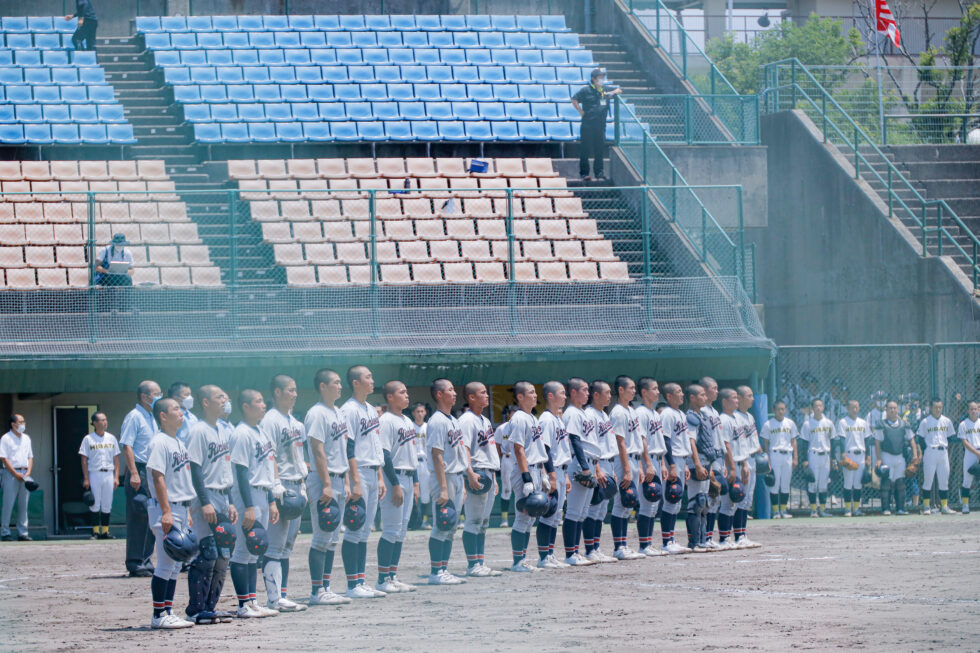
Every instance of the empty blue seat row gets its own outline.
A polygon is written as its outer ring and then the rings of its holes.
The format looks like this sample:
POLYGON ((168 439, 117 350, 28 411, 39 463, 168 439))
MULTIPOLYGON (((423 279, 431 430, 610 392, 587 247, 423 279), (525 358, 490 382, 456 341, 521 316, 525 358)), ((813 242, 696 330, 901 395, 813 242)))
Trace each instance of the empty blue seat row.
POLYGON ((0 101, 29 104, 37 102, 50 103, 57 103, 61 102, 70 103, 111 103, 116 101, 112 87, 106 84, 78 85, 51 85, 9 84, 0 86, 0 101))
POLYGON ((7 144, 130 144, 135 142, 132 125, 126 124, 51 124, 0 124, 0 143, 7 144))
POLYGON ((348 84, 292 85, 227 85, 221 84, 179 85, 173 87, 174 99, 177 103, 273 102, 340 101, 416 101, 464 100, 483 101, 547 101, 566 102, 578 89, 573 85, 556 84, 552 85, 526 84, 348 84))
POLYGON ((40 17, 6 16, 0 22, 0 32, 9 33, 27 33, 50 32, 72 33, 77 27, 77 20, 65 21, 62 15, 53 17, 47 16, 40 17))
MULTIPOLYGON (((279 84, 306 83, 306 84, 355 82, 360 83, 385 82, 440 83, 458 82, 463 83, 550 83, 573 84, 587 83, 591 72, 591 67, 569 66, 560 67, 544 66, 425 66, 417 65, 395 66, 345 65, 333 66, 261 66, 174 66, 163 68, 165 82, 173 85, 197 83, 250 84, 274 83, 279 84)), ((4 81, 3 68, 0 68, 0 82, 4 81)))
POLYGON ((146 50, 185 50, 241 48, 359 47, 364 48, 454 48, 572 49, 580 47, 578 35, 574 33, 477 32, 259 32, 232 31, 226 32, 147 33, 144 37, 146 50))
POLYGON ((42 65, 54 65, 63 66, 71 64, 79 66, 93 66, 97 65, 94 51, 72 51, 61 49, 42 50, 34 49, 29 50, 21 49, 0 49, 0 66, 25 65, 37 66, 42 65))
POLYGON ((125 122, 124 112, 121 104, 22 104, 0 103, 0 122, 35 123, 71 122, 82 123, 101 123, 125 122))
MULTIPOLYGON (((307 15, 286 15, 250 16, 198 16, 136 17, 136 29, 137 33, 170 32, 187 32, 284 31, 391 31, 410 31, 414 30, 437 31, 484 31, 567 32, 564 15, 494 15, 307 15)), ((49 31, 24 29, 16 31, 49 31)))
POLYGON ((31 66, 27 67, 11 66, 0 66, 0 84, 16 84, 25 83, 37 85, 42 84, 105 84, 106 80, 104 68, 96 66, 75 67, 71 66, 31 66))
POLYGON ((56 49, 73 47, 71 39, 74 27, 67 33, 14 33, 0 34, 0 46, 10 49, 56 49))
POLYGON ((492 50, 483 48, 466 50, 454 48, 299 48, 292 49, 275 48, 269 49, 193 50, 155 50, 154 57, 156 67, 188 66, 319 65, 355 64, 432 65, 497 65, 562 66, 573 65, 590 68, 595 65, 591 51, 583 49, 563 50, 518 50, 506 48, 492 50))
MULTIPOLYGON (((537 102, 482 102, 466 101, 456 102, 442 101, 420 102, 361 102, 294 103, 237 103, 187 104, 183 106, 185 121, 193 123, 218 122, 262 122, 376 120, 429 120, 498 121, 502 120, 523 121, 537 120, 546 122, 561 121, 576 123, 580 121, 579 114, 569 103, 537 102)), ((4 105, 0 105, 0 122, 7 122, 2 111, 4 105)))

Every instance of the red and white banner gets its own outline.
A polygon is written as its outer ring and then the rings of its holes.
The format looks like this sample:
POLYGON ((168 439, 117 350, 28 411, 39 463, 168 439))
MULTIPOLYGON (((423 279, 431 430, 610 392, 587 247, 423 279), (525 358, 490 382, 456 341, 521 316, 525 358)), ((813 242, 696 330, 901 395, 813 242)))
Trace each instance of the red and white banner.
POLYGON ((900 32, 898 28, 897 23, 887 3, 887 0, 876 0, 875 8, 876 28, 877 33, 886 33, 896 48, 900 47, 900 32))

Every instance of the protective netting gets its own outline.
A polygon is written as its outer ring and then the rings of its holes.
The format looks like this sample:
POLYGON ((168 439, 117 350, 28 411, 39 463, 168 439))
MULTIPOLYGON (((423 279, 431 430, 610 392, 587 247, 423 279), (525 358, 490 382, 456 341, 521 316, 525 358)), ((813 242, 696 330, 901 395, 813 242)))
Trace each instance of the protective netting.
MULTIPOLYGON (((778 398, 787 402, 789 416, 800 426, 803 422, 805 406, 815 397, 822 398, 826 407, 826 413, 835 423, 846 414, 846 400, 857 399, 860 404, 860 416, 865 419, 875 407, 878 394, 898 402, 900 412, 914 430, 927 414, 930 400, 934 395, 944 401, 944 413, 958 426, 967 413, 967 402, 980 397, 980 345, 971 344, 898 345, 782 347, 778 350, 775 381, 770 384, 778 398)), ((948 453, 950 462, 949 501, 955 507, 959 502, 964 448, 958 439, 952 439, 948 453)), ((807 506, 806 483, 801 468, 796 468, 792 479, 791 507, 799 508, 807 506)), ((880 508, 879 481, 875 475, 872 485, 863 489, 862 505, 880 508)), ((834 507, 841 507, 843 486, 841 474, 832 470, 829 490, 834 507)), ((907 489, 907 505, 920 504, 922 469, 907 489)), ((974 487, 971 495, 974 500, 980 499, 980 488, 974 487)), ((932 505, 939 505, 935 494, 932 505)))

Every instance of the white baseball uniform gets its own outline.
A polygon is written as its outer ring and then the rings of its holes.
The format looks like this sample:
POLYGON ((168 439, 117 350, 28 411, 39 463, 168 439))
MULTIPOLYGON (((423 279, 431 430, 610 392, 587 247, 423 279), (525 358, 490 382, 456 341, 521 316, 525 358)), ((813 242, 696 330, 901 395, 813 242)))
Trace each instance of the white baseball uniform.
MULTIPOLYGON (((312 445, 312 439, 322 443, 329 477, 331 495, 342 511, 346 502, 346 491, 344 485, 344 480, 350 468, 347 454, 348 432, 347 421, 335 407, 319 402, 306 412, 304 420, 310 469, 306 482, 310 501, 315 505, 319 501, 323 491, 324 484, 315 467, 312 445)), ((331 532, 320 529, 319 520, 314 518, 311 522, 313 533, 312 547, 320 551, 334 550, 340 538, 341 529, 337 528, 331 532)))
POLYGON ((757 431, 754 416, 749 412, 735 411, 734 415, 736 420, 744 431, 744 442, 748 450, 748 455, 746 459, 746 463, 749 469, 749 480, 745 487, 745 497, 738 507, 747 510, 751 510, 753 504, 757 473, 754 455, 762 450, 759 436, 757 431))
MULTIPOLYGON (((598 464, 606 475, 615 474, 613 460, 618 457, 618 447, 610 418, 604 411, 598 410, 589 405, 585 411, 586 415, 595 425, 596 438, 600 451, 598 464)), ((607 501, 601 501, 594 505, 590 506, 588 516, 593 519, 601 521, 605 519, 609 507, 607 501)), ((621 479, 617 475, 617 483, 621 479)))
MULTIPOLYGON (((542 476, 545 475, 544 463, 549 459, 542 436, 542 429, 536 417, 522 410, 513 413, 510 419, 511 428, 507 438, 512 446, 521 446, 525 457, 532 480, 533 490, 537 491, 542 489, 542 476)), ((510 481, 515 501, 525 498, 524 483, 520 468, 515 464, 510 481)), ((536 521, 537 517, 531 517, 525 512, 520 510, 516 513, 513 530, 523 533, 528 533, 536 521)))
POLYGON ((770 464, 775 477, 775 483, 770 492, 789 493, 792 473, 792 462, 793 442, 799 435, 795 422, 785 416, 782 421, 771 418, 764 423, 760 435, 761 439, 768 440, 770 464))
MULTIPOLYGON (((691 457, 690 442, 688 435, 688 427, 686 415, 679 410, 666 406, 660 415, 662 424, 662 431, 669 440, 672 455, 677 471, 678 481, 683 489, 686 483, 685 478, 685 473, 691 457)), ((679 514, 683 502, 672 503, 665 501, 661 511, 675 515, 679 514)))
MULTIPOLYGON (((568 405, 563 412, 562 419, 568 436, 576 435, 579 440, 586 466, 583 470, 578 461, 573 455, 570 464, 569 473, 573 475, 578 471, 586 471, 594 474, 594 468, 600 452, 595 431, 595 422, 588 416, 584 410, 573 405, 568 405)), ((584 520, 588 514, 593 488, 588 488, 577 482, 573 482, 571 490, 568 494, 565 518, 571 521, 580 522, 584 520)))
POLYGON ((89 475, 90 490, 95 498, 94 504, 90 507, 90 511, 107 513, 111 512, 114 487, 115 469, 115 458, 121 453, 116 437, 107 431, 101 436, 94 432, 86 435, 83 439, 79 450, 79 454, 86 457, 86 463, 89 475))
POLYGON ((148 518, 151 530, 156 538, 156 550, 157 558, 154 575, 162 579, 175 580, 180 572, 181 564, 168 555, 163 545, 165 536, 162 526, 162 511, 152 473, 155 470, 163 475, 171 514, 173 518, 173 527, 185 528, 188 521, 188 505, 195 496, 191 476, 189 455, 183 444, 174 437, 158 432, 151 441, 148 448, 149 453, 146 465, 149 472, 151 501, 148 507, 148 518))
POLYGON ((938 480, 939 491, 947 491, 950 471, 948 455, 949 438, 955 437, 956 432, 951 420, 943 414, 937 419, 930 414, 920 422, 917 435, 924 440, 923 467, 924 476, 922 488, 925 493, 931 491, 934 480, 938 480))
POLYGON ((808 484, 808 493, 825 493, 828 489, 830 465, 831 440, 836 437, 836 430, 833 423, 825 416, 818 420, 811 416, 805 421, 800 433, 800 437, 808 442, 808 457, 809 465, 815 476, 815 481, 808 484))
MULTIPOLYGON (((959 424, 957 435, 961 441, 967 442, 976 449, 980 450, 980 418, 976 421, 970 420, 968 416, 959 424)), ((962 466, 963 472, 962 488, 969 491, 972 486, 974 476, 969 472, 969 468, 973 465, 978 462, 977 456, 964 447, 964 453, 962 466)))
POLYGON ((837 437, 844 440, 844 455, 858 464, 857 469, 851 470, 843 469, 844 485, 844 490, 860 490, 862 486, 861 479, 865 469, 865 459, 867 455, 866 440, 873 437, 867 421, 859 417, 853 419, 846 415, 837 423, 837 437))
MULTIPOLYGON (((739 471, 740 463, 744 462, 747 456, 748 446, 747 442, 743 442, 743 432, 734 416, 723 412, 720 416, 719 432, 722 441, 728 444, 732 451, 734 461, 736 468, 736 477, 740 479, 741 475, 739 471)), ((737 507, 732 501, 729 493, 724 493, 721 498, 720 512, 728 516, 733 516, 737 507)))
POLYGON ((542 517, 540 522, 557 529, 562 524, 562 510, 566 497, 566 481, 569 463, 572 459, 572 453, 565 426, 561 419, 549 411, 545 411, 539 419, 539 423, 545 443, 550 449, 556 476, 558 509, 551 517, 542 517))
MULTIPOLYGON (((642 496, 641 488, 643 477, 642 465, 643 437, 640 430, 639 418, 636 409, 631 406, 623 406, 617 403, 611 410, 609 416, 615 441, 621 438, 624 442, 631 479, 636 488, 638 496, 641 502, 646 500, 642 496)), ((613 502, 613 516, 620 518, 628 518, 633 510, 622 506, 621 496, 617 492, 613 502)), ((617 450, 613 460, 613 470, 620 482, 624 477, 624 470, 617 446, 617 450)))
MULTIPOLYGON (((441 489, 435 475, 433 450, 441 450, 448 497, 458 511, 462 505, 463 491, 463 473, 467 468, 467 463, 462 431, 456 418, 437 409, 427 422, 426 439, 426 448, 429 470, 433 475, 431 494, 432 500, 433 520, 437 520, 437 502, 441 489)), ((456 527, 449 530, 432 529, 431 539, 449 541, 453 539, 456 527)))
MULTIPOLYGON (((647 444, 647 451, 650 457, 654 472, 660 480, 661 484, 665 481, 662 477, 662 462, 666 449, 661 418, 657 412, 641 404, 636 409, 640 431, 647 444)), ((661 501, 651 502, 647 500, 642 491, 640 491, 640 514, 651 518, 655 517, 661 501)))
MULTIPOLYGON (((463 433, 463 441, 470 454, 471 467, 475 470, 488 470, 492 477, 500 467, 500 460, 496 445, 493 426, 487 417, 467 411, 458 420, 463 433)), ((496 492, 492 488, 481 495, 467 490, 465 501, 465 519, 463 531, 473 534, 481 534, 488 529, 496 492)))
MULTIPOLYGON (((306 497, 305 479, 308 471, 304 456, 304 449, 306 437, 304 424, 291 414, 284 414, 275 408, 270 408, 260 422, 258 426, 276 446, 276 461, 279 479, 283 487, 306 497)), ((268 526, 269 545, 265 557, 271 559, 288 559, 300 527, 301 517, 289 520, 280 518, 277 522, 268 526)), ((270 583, 266 585, 270 602, 274 603, 279 597, 279 583, 282 581, 276 580, 275 595, 270 583)))
MULTIPOLYGON (((275 463, 276 459, 274 442, 258 429, 243 421, 233 430, 229 439, 231 460, 234 465, 247 467, 249 490, 255 515, 255 522, 264 528, 268 526, 269 510, 269 494, 276 481, 275 463)), ((236 544, 231 558, 232 562, 245 564, 258 562, 258 557, 249 553, 246 547, 246 537, 242 525, 244 521, 240 518, 236 525, 236 544)), ((236 479, 236 485, 232 495, 233 502, 239 515, 244 515, 247 508, 236 479)))
MULTIPOLYGON (((406 415, 396 415, 389 411, 379 417, 379 437, 383 450, 389 452, 397 481, 402 490, 403 500, 401 506, 395 506, 393 498, 393 486, 390 486, 380 504, 382 528, 382 537, 390 542, 401 542, 405 538, 414 503, 414 486, 418 461, 418 447, 417 434, 414 422, 406 415)), ((390 483, 386 477, 386 483, 390 483)))
POLYGON ((384 463, 383 450, 379 435, 379 418, 376 408, 367 402, 361 403, 351 397, 339 410, 348 423, 348 436, 355 442, 355 455, 361 487, 362 496, 366 507, 366 518, 363 527, 356 531, 347 531, 344 536, 345 542, 366 543, 374 523, 379 501, 379 487, 378 470, 384 463))

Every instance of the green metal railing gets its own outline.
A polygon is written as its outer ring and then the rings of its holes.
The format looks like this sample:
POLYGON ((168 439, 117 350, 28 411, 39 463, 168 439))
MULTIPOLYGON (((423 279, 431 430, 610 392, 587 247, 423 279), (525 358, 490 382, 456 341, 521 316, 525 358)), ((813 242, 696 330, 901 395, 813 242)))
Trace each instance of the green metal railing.
MULTIPOLYGON (((725 145, 733 143, 744 145, 757 145, 759 141, 758 95, 734 96, 726 95, 652 94, 619 96, 622 102, 630 105, 635 113, 659 143, 677 143, 705 145, 725 145), (720 120, 728 130, 721 130, 712 118, 720 120)), ((618 102, 614 107, 614 120, 617 141, 627 127, 621 121, 618 102)))
POLYGON ((857 124, 835 99, 797 59, 789 59, 764 65, 763 111, 767 113, 797 109, 803 110, 820 129, 824 140, 847 150, 854 167, 854 175, 879 188, 887 202, 889 217, 896 216, 912 223, 919 232, 923 256, 930 256, 930 246, 935 245, 936 255, 952 254, 967 264, 974 288, 980 288, 980 241, 944 200, 926 200, 894 165, 862 128, 857 124))
POLYGON ((892 114, 883 116, 883 145, 901 145, 931 143, 940 144, 965 143, 972 125, 980 124, 980 113, 916 113, 914 114, 892 114))

